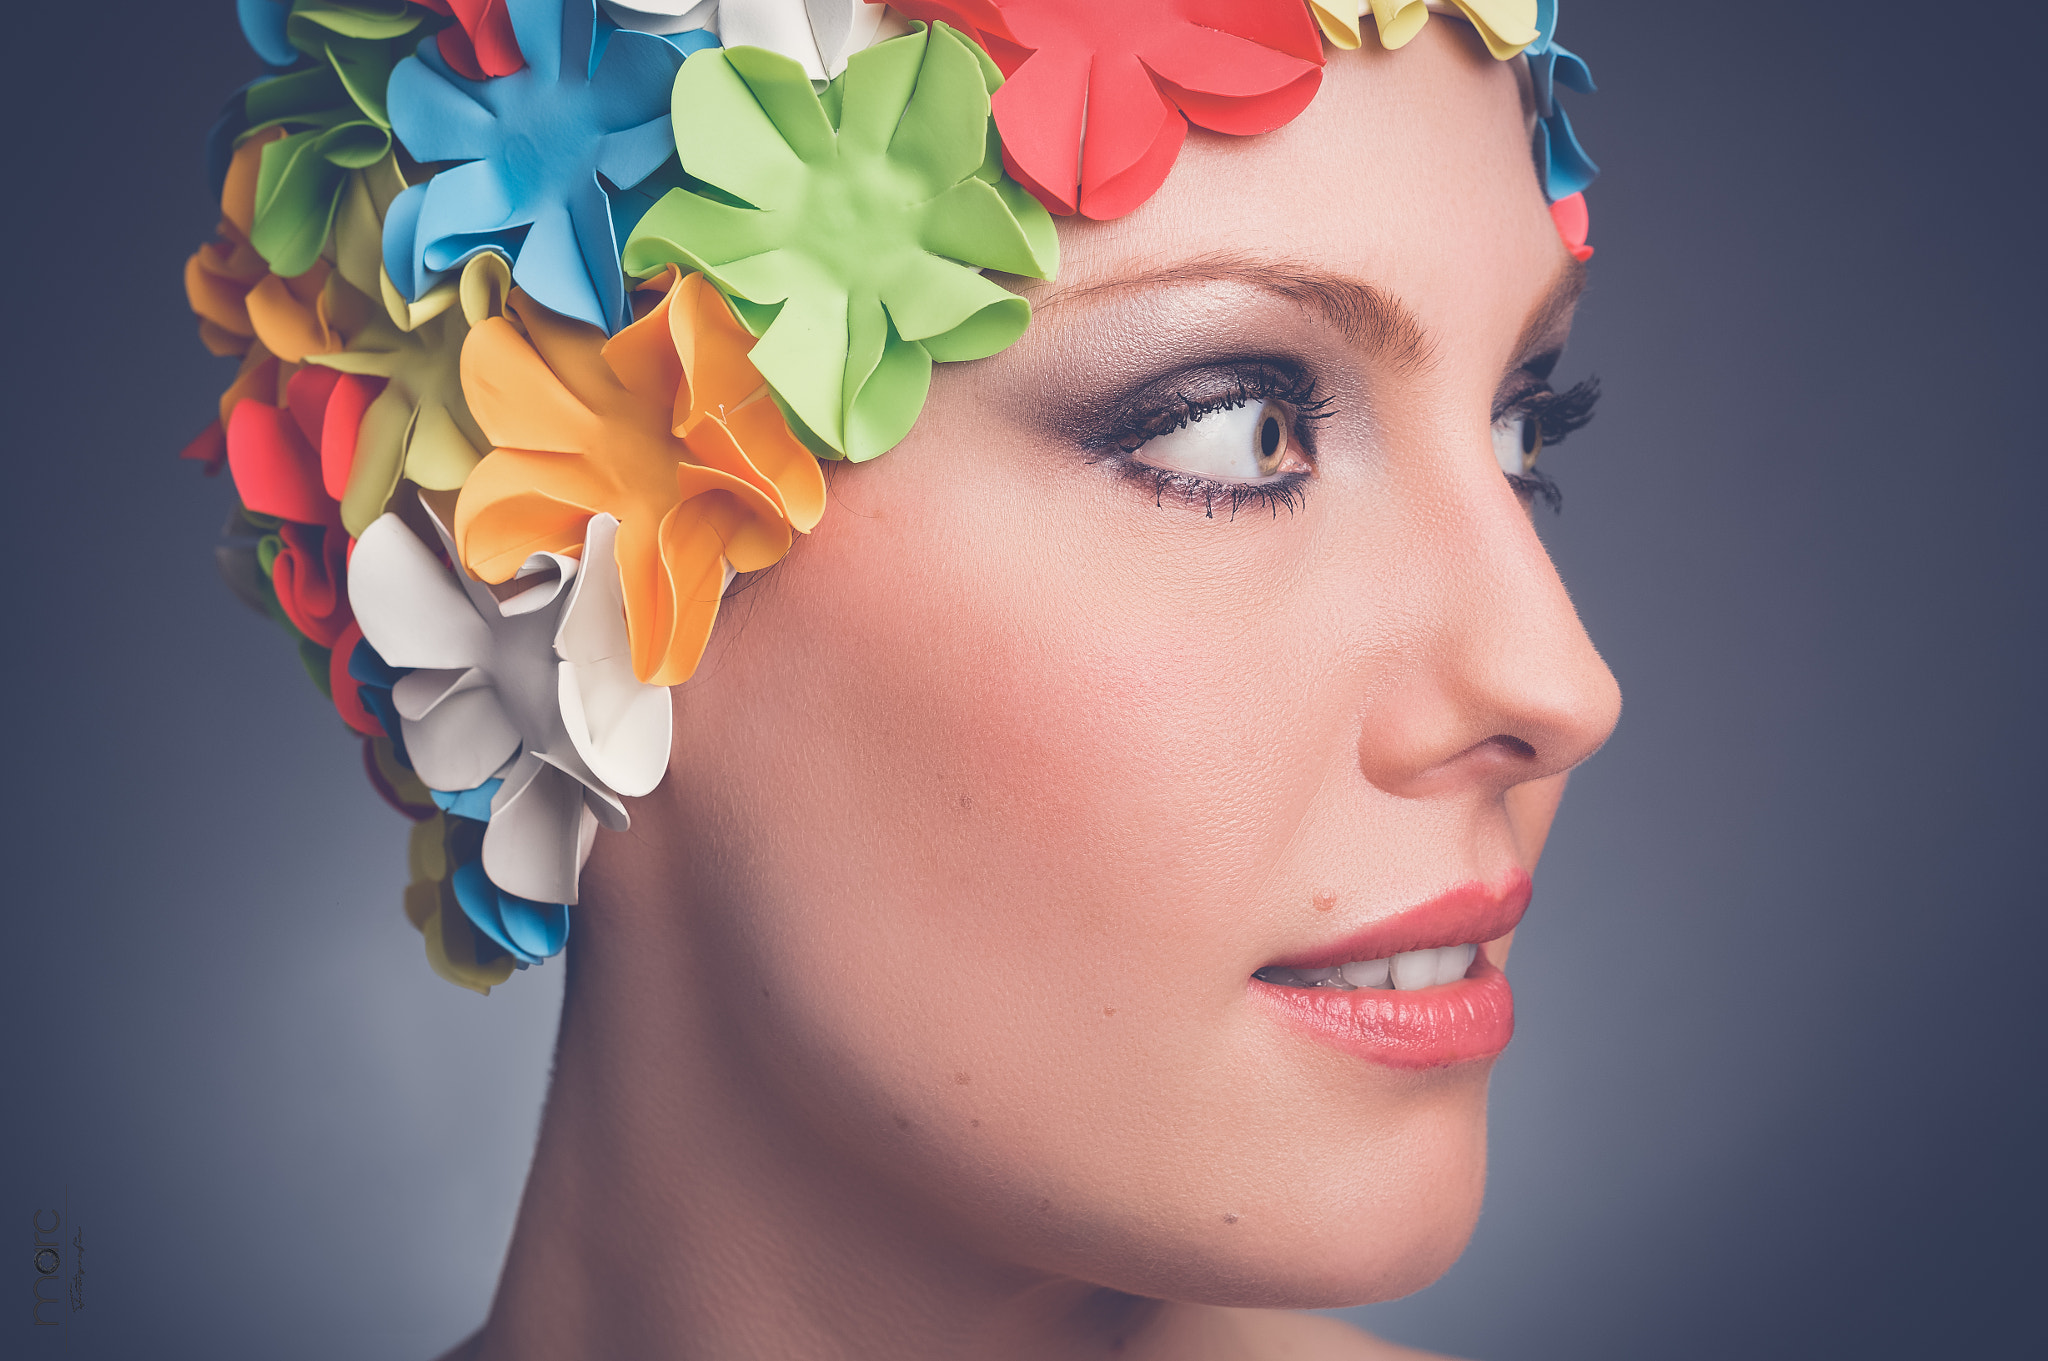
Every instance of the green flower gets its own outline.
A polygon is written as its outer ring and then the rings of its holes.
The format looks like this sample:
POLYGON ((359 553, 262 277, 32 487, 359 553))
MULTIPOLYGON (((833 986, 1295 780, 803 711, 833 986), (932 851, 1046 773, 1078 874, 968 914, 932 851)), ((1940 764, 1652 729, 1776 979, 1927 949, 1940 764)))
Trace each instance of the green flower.
POLYGON ((866 460, 889 449, 910 430, 927 396, 932 362, 987 358, 1020 337, 1030 318, 1029 303, 982 275, 983 268, 1048 279, 1057 265, 1056 232, 1044 208, 1004 173, 988 100, 1002 77, 979 48, 942 23, 861 51, 820 95, 796 61, 759 48, 706 50, 689 57, 674 83, 672 113, 681 166, 703 189, 672 189, 646 214, 623 248, 625 269, 645 278, 676 262, 711 279, 758 341, 751 355, 797 433, 821 456, 866 460))
POLYGON ((400 0, 292 0, 282 33, 303 64, 299 68, 251 86, 242 97, 248 126, 242 138, 276 124, 288 133, 263 148, 250 242, 277 274, 290 278, 311 268, 320 255, 350 172, 376 165, 391 149, 390 121, 384 102, 392 67, 411 50, 427 12, 400 0))

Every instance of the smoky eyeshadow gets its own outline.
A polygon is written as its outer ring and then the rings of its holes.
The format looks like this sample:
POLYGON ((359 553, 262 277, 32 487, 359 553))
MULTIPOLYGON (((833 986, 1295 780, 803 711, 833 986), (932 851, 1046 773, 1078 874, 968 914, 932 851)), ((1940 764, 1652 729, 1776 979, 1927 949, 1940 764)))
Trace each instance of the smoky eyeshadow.
POLYGON ((1257 400, 1279 392, 1309 391, 1314 379, 1297 356, 1269 355, 1234 355, 1177 366, 1114 390, 1081 395, 1081 399, 1047 414, 1047 431, 1084 450, 1108 451, 1135 434, 1147 437, 1182 423, 1186 412, 1257 400))
POLYGON ((1005 380, 1007 415, 1043 437, 1084 450, 1103 450, 1163 410, 1221 402, 1262 383, 1289 388, 1329 387, 1325 354, 1342 352, 1339 340, 1291 304, 1239 288, 1210 284, 1145 291, 1144 296, 1087 301, 1048 309, 1034 325, 1045 329, 1016 355, 1017 363, 1005 380))

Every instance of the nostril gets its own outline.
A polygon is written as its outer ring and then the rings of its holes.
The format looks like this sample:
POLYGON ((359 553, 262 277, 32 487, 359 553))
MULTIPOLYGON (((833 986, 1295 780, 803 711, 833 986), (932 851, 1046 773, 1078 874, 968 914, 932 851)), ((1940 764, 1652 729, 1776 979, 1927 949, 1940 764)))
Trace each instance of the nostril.
POLYGON ((1513 756, 1525 760, 1534 760, 1537 754, 1535 748, 1525 740, 1506 734, 1497 734, 1487 739, 1482 745, 1492 745, 1513 756))

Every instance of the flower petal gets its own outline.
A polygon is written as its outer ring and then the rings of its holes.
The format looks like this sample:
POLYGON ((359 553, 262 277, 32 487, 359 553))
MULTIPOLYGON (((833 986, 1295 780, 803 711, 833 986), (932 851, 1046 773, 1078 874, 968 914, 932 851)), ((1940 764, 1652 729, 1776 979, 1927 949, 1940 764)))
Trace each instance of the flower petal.
POLYGON ((1229 33, 1191 25, 1174 30, 1146 47, 1141 60, 1189 121, 1214 131, 1235 135, 1255 135, 1286 125, 1309 105, 1321 82, 1321 61, 1308 61, 1229 33))
POLYGON ((675 80, 671 108, 681 162, 688 173, 760 209, 794 206, 803 193, 804 160, 830 154, 832 131, 813 95, 806 110, 798 93, 809 95, 809 83, 798 63, 752 48, 737 60, 727 51, 703 51, 688 59, 675 80))
POLYGON ((306 523, 323 523, 328 517, 330 504, 322 484, 318 455, 293 421, 281 409, 259 401, 242 401, 235 407, 226 425, 229 467, 242 503, 254 512, 306 523))
POLYGON ((604 433, 602 421, 572 393, 524 336, 506 318, 490 318, 473 328, 463 347, 461 366, 463 390, 474 418, 493 446, 569 452, 599 449, 604 433))
POLYGON ((421 720, 402 719, 404 742, 417 774, 430 788, 452 790, 471 789, 488 779, 516 754, 520 746, 520 733, 490 688, 471 688, 448 696, 421 720))
POLYGON ((585 565, 576 578, 554 644, 565 664, 559 668, 559 697, 565 725, 576 750, 596 776, 621 795, 638 798, 654 790, 668 766, 672 736, 672 707, 667 688, 641 684, 634 675, 622 591, 613 549, 619 522, 607 514, 591 519, 585 541, 585 565))
POLYGON ((476 160, 489 155, 497 144, 494 114, 478 97, 483 87, 466 82, 457 85, 416 57, 397 62, 386 90, 386 105, 395 132, 407 151, 418 161, 476 160))
POLYGON ((577 900, 577 845, 583 806, 583 786, 568 774, 529 751, 515 763, 492 802, 492 815, 482 843, 482 864, 492 883, 506 893, 541 902, 574 904, 577 900))
MULTIPOLYGON (((399 667, 465 669, 485 661, 491 650, 489 631, 447 569, 396 515, 384 514, 364 530, 349 561, 349 594, 355 615, 372 647, 389 663, 399 667)), ((478 782, 442 784, 435 787, 462 788, 478 782)))

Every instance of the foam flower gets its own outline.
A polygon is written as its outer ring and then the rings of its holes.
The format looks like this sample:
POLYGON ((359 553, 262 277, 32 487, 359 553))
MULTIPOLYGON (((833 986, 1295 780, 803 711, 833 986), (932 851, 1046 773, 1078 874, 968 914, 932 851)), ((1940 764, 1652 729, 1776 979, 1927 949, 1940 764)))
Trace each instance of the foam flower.
POLYGON ((340 496, 340 521, 351 534, 359 534, 384 511, 402 479, 431 490, 456 490, 490 447, 463 398, 460 367, 462 347, 472 325, 500 311, 511 279, 503 256, 486 251, 467 262, 458 280, 449 280, 412 305, 393 295, 342 351, 309 357, 309 363, 341 372, 389 380, 364 417, 348 481, 340 496))
POLYGON ((1589 68, 1581 58, 1554 42, 1558 0, 1539 0, 1538 37, 1527 52, 1538 119, 1534 142, 1534 154, 1545 195, 1555 203, 1580 193, 1590 186, 1600 171, 1585 153, 1556 95, 1557 85, 1583 94, 1597 90, 1589 68))
POLYGON ((510 953, 470 922, 455 891, 454 876, 458 866, 478 860, 483 827, 474 821, 438 813, 414 826, 407 851, 411 878, 402 901, 408 918, 422 934, 430 967, 441 977, 483 995, 510 978, 518 965, 510 953))
POLYGON ((218 419, 186 446, 181 456, 203 463, 210 476, 226 465, 226 428, 235 407, 246 398, 282 405, 288 379, 307 354, 340 348, 369 314, 367 300, 338 280, 325 260, 296 277, 279 277, 249 243, 260 163, 265 146, 284 134, 273 128, 248 139, 233 153, 222 182, 222 215, 215 240, 202 246, 186 261, 185 282, 188 302, 199 319, 201 340, 214 355, 241 357, 237 375, 218 403, 218 419))
POLYGON ((524 64, 504 0, 414 0, 429 10, 452 17, 455 22, 436 33, 436 43, 443 60, 457 73, 473 82, 514 73, 524 64))
POLYGON ((1473 25, 1496 60, 1509 60, 1538 39, 1538 0, 1310 0, 1310 8, 1324 33, 1337 48, 1356 49, 1361 43, 1360 18, 1369 13, 1374 18, 1379 41, 1388 50, 1399 49, 1412 39, 1428 21, 1431 11, 1460 13, 1473 25))
POLYGON ((391 127, 385 104, 387 82, 408 41, 425 19, 425 11, 397 0, 294 0, 286 7, 267 0, 243 0, 240 9, 246 36, 268 62, 285 55, 301 63, 294 69, 248 86, 230 105, 225 121, 243 137, 275 127, 285 132, 263 149, 250 242, 281 276, 294 276, 311 268, 323 250, 332 218, 350 172, 372 166, 390 152, 391 127))
POLYGON ((252 398, 273 403, 283 403, 286 384, 298 366, 283 364, 257 341, 243 353, 235 378, 218 400, 216 418, 181 450, 179 458, 200 462, 207 477, 216 476, 227 464, 226 428, 233 411, 244 400, 252 398))
POLYGON ((753 47, 701 53, 689 59, 674 85, 675 130, 682 168, 724 197, 673 189, 648 212, 625 245, 626 268, 643 276, 675 263, 704 273, 731 301, 740 321, 760 339, 750 355, 801 436, 822 453, 866 460, 895 445, 911 427, 924 403, 933 362, 987 357, 1012 343, 1028 324, 1030 305, 980 273, 985 268, 1049 278, 1058 258, 1055 232, 1043 209, 1000 171, 988 132, 989 92, 1000 79, 979 51, 949 28, 937 26, 866 49, 818 96, 796 61, 753 47))
POLYGON ((261 163, 267 148, 286 135, 275 127, 254 135, 234 152, 223 187, 217 237, 189 257, 184 275, 188 302, 200 320, 201 340, 215 355, 245 355, 255 342, 287 363, 301 363, 307 355, 342 348, 349 334, 369 319, 367 301, 334 277, 329 263, 317 258, 305 271, 293 276, 279 275, 251 244, 261 163))
POLYGON ((1590 224, 1589 211, 1583 193, 1575 193, 1550 204, 1551 215, 1560 237, 1573 257, 1582 263, 1590 259, 1595 249, 1588 244, 1590 224))
POLYGON ((443 807, 489 816, 481 850, 481 869, 498 889, 534 904, 574 904, 581 861, 598 823, 620 830, 628 824, 620 795, 643 795, 657 783, 667 763, 670 716, 666 692, 632 680, 612 553, 615 523, 599 515, 587 525, 583 562, 565 555, 533 554, 524 567, 533 584, 502 601, 467 573, 444 564, 396 514, 387 513, 363 531, 350 562, 349 595, 365 638, 391 666, 411 669, 392 688, 405 748, 414 769, 428 788, 454 796, 443 807))
POLYGON ((628 318, 606 183, 628 189, 659 167, 672 152, 666 99, 682 53, 653 35, 616 30, 598 45, 594 0, 505 0, 527 66, 508 76, 480 82, 464 79, 427 44, 395 69, 389 91, 394 129, 406 149, 419 161, 464 161, 398 196, 385 222, 384 259, 389 275, 406 300, 417 300, 446 273, 483 249, 500 249, 514 260, 513 279, 546 307, 614 331, 628 318))
POLYGON ((473 330, 463 354, 464 384, 472 409, 495 447, 464 484, 454 519, 461 560, 484 581, 506 581, 532 552, 573 552, 591 515, 601 512, 618 520, 617 571, 634 675, 652 686, 678 684, 693 672, 715 619, 728 572, 763 569, 785 555, 795 529, 809 530, 823 512, 824 486, 815 458, 792 435, 747 355, 754 342, 703 278, 669 272, 670 286, 655 309, 608 342, 598 329, 551 314, 514 291, 508 316, 484 321, 473 330))
POLYGON ((226 454, 238 494, 247 510, 281 522, 258 545, 259 565, 273 587, 279 605, 295 629, 319 649, 332 649, 353 617, 344 587, 348 540, 339 520, 337 489, 345 485, 362 417, 382 383, 308 366, 291 375, 282 406, 248 399, 236 405, 227 424, 226 454))
POLYGON ((1053 212, 1107 219, 1130 213, 1155 193, 1175 162, 1189 124, 1237 135, 1266 132, 1288 123, 1305 108, 1319 87, 1323 55, 1317 29, 1299 0, 940 0, 904 0, 895 6, 913 17, 953 22, 986 48, 1009 81, 994 96, 994 118, 1001 133, 1005 167, 1053 212))

